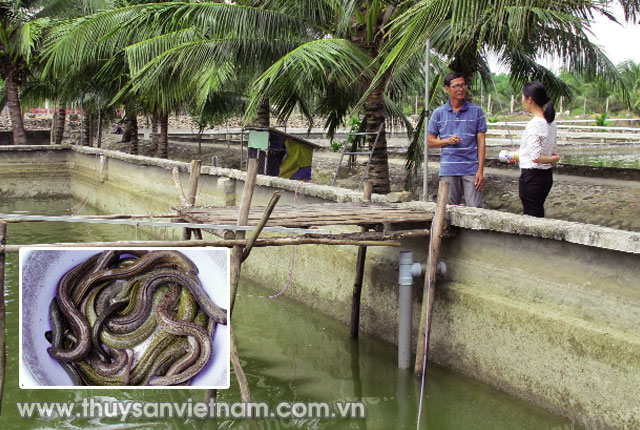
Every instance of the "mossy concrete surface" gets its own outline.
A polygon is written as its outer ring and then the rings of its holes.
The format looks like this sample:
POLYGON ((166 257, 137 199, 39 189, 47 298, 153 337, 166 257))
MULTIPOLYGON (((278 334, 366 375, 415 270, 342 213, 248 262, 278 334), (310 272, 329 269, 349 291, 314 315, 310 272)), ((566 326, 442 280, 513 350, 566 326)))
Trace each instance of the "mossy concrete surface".
POLYGON ((68 165, 69 151, 59 147, 49 146, 0 146, 0 198, 7 199, 53 197, 65 196, 69 195, 71 174, 68 165))
MULTIPOLYGON (((448 223, 455 236, 444 238, 440 257, 447 265, 447 277, 437 282, 429 358, 580 423, 597 422, 608 428, 640 428, 640 233, 550 219, 540 219, 483 209, 452 207, 447 210, 448 223)), ((23 183, 13 182, 13 193, 32 180, 34 189, 46 191, 53 188, 40 165, 56 165, 61 173, 68 168, 67 178, 58 181, 60 190, 70 181, 68 192, 110 213, 171 213, 171 207, 180 204, 170 170, 177 166, 185 190, 188 178, 188 163, 154 159, 89 148, 50 150, 46 147, 39 152, 0 152, 0 163, 11 168, 23 183)), ((343 323, 349 323, 357 246, 300 246, 256 248, 243 266, 242 277, 259 283, 278 293, 292 280, 285 294, 343 323)), ((391 342, 397 342, 397 306, 398 248, 368 247, 362 299, 361 329, 391 342)), ((259 175, 252 205, 264 205, 276 189, 283 193, 279 204, 360 201, 360 193, 259 175)), ((243 171, 203 167, 197 202, 202 205, 226 205, 239 203, 246 175, 243 171)), ((414 252, 414 261, 426 262, 428 238, 405 240, 401 249, 414 252)), ((424 278, 414 279, 413 340, 415 346, 424 278)), ((411 202, 405 205, 433 212, 435 203, 411 202)), ((357 231, 357 227, 331 227, 332 232, 357 231)), ((384 201, 386 196, 374 195, 373 201, 384 201)), ((2 172, 12 182, 12 174, 2 172)))
POLYGON ((435 360, 553 411, 569 416, 579 422, 601 420, 609 428, 639 428, 640 422, 640 267, 638 255, 556 241, 485 231, 462 230, 456 238, 445 241, 442 256, 450 268, 449 281, 439 284, 436 297, 431 351, 435 360))

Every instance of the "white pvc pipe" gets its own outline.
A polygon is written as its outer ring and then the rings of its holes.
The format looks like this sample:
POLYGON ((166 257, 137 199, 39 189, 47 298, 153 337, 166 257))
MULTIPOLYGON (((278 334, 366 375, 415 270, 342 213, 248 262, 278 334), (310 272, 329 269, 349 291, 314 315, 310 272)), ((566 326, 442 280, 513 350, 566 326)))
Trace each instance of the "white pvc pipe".
POLYGON ((412 297, 413 277, 420 275, 422 268, 420 264, 413 262, 413 253, 409 251, 401 251, 399 257, 399 284, 398 319, 398 368, 403 369, 409 369, 411 365, 411 354, 412 350, 411 346, 412 332, 412 297))

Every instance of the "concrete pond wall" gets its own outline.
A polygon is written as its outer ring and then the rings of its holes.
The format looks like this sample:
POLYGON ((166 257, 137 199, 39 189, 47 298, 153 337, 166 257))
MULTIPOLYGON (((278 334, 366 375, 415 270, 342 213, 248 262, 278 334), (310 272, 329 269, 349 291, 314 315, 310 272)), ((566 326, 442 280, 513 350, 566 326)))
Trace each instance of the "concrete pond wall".
MULTIPOLYGON (((453 236, 444 238, 440 260, 447 264, 447 276, 437 284, 429 357, 439 363, 592 428, 640 428, 640 233, 556 220, 534 218, 483 209, 456 207, 448 209, 448 219, 453 236)), ((110 213, 170 213, 172 206, 180 205, 170 169, 178 166, 184 187, 187 182, 189 164, 80 147, 69 148, 33 146, 24 148, 0 147, 0 198, 53 196, 65 193, 90 200, 90 204, 110 213)), ((291 286, 285 294, 348 325, 355 272, 356 246, 297 246, 291 286)), ((361 329, 395 344, 397 336, 398 250, 413 250, 415 261, 426 262, 427 238, 406 240, 400 248, 370 246, 368 250, 362 301, 361 329)), ((275 189, 284 190, 279 205, 292 204, 297 191, 297 203, 359 201, 361 196, 356 192, 259 175, 253 205, 265 205, 275 189)), ((257 282, 273 291, 280 291, 288 281, 292 257, 292 247, 256 248, 243 266, 242 277, 257 282)), ((198 190, 198 205, 234 205, 239 202, 246 174, 236 170, 204 167, 198 190)), ((413 313, 415 346, 424 278, 415 279, 413 313)), ((413 202, 405 204, 433 212, 434 203, 413 202)), ((350 228, 332 226, 331 231, 340 232, 350 228)), ((374 201, 383 201, 387 196, 374 195, 374 201)))

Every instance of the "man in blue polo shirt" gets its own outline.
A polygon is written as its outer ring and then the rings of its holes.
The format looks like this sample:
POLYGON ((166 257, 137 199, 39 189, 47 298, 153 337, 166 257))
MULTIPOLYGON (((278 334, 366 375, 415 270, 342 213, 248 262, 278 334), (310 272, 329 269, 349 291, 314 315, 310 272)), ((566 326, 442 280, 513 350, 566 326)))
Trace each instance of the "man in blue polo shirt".
POLYGON ((450 183, 447 204, 457 205, 462 203, 462 193, 464 192, 466 206, 482 207, 482 187, 484 183, 483 171, 485 158, 485 138, 487 129, 485 116, 482 108, 469 102, 465 98, 467 94, 467 86, 464 76, 459 73, 451 73, 444 78, 445 90, 450 94, 450 100, 445 104, 435 109, 431 117, 428 128, 428 146, 442 148, 440 162, 440 179, 450 183))

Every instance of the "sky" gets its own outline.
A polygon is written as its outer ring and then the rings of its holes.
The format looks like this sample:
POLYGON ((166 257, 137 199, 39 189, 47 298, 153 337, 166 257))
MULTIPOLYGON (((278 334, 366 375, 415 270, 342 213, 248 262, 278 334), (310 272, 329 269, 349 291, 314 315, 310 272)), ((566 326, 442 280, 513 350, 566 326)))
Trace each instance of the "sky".
POLYGON ((592 26, 592 30, 594 35, 590 37, 593 42, 603 47, 610 60, 615 64, 631 59, 637 63, 640 63, 640 25, 636 24, 628 24, 624 22, 622 8, 618 5, 612 9, 620 22, 624 23, 623 26, 615 23, 603 17, 598 17, 592 26))

